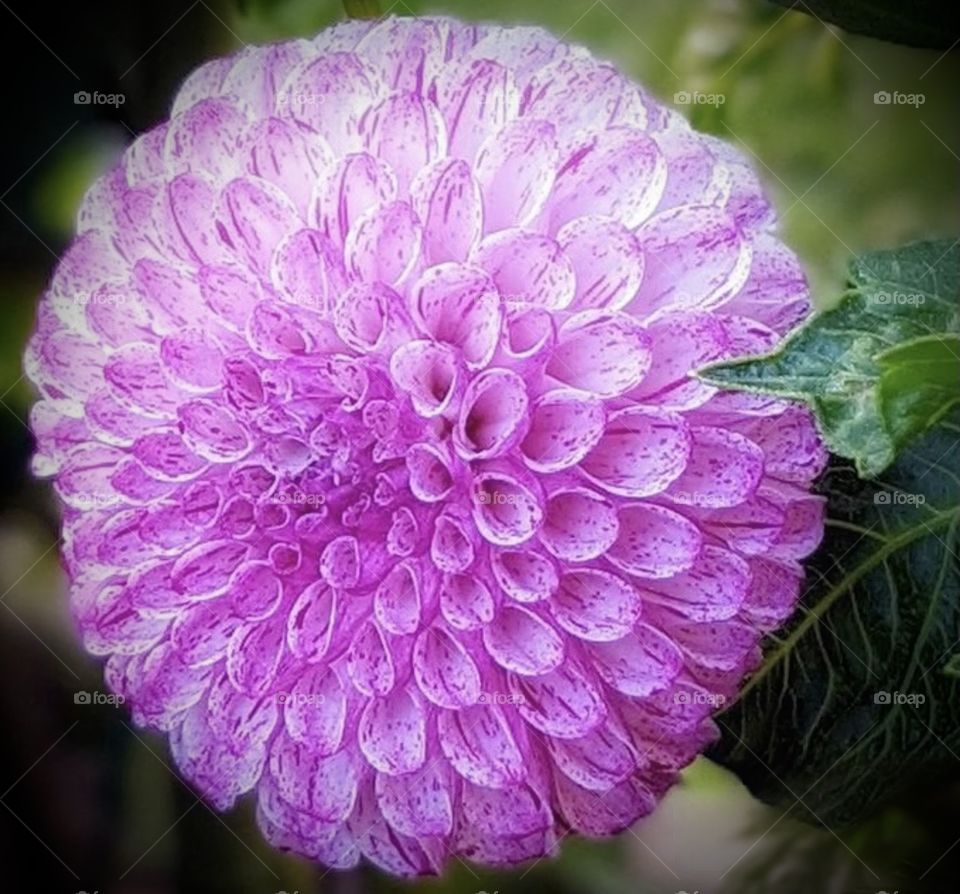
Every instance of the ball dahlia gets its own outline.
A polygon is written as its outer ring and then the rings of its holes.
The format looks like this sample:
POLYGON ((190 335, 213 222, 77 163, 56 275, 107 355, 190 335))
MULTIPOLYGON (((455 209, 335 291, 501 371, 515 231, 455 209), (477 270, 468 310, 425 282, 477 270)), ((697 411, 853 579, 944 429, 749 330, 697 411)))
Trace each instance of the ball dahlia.
POLYGON ((73 612, 89 652, 106 658, 107 685, 124 696, 137 724, 167 732, 178 769, 219 810, 254 792, 260 826, 270 842, 339 868, 365 857, 394 874, 436 873, 450 854, 501 866, 551 853, 567 831, 608 836, 650 812, 684 766, 716 735, 710 716, 757 661, 759 638, 789 614, 799 594, 801 566, 822 535, 821 500, 808 492, 825 456, 807 413, 778 400, 720 392, 688 375, 705 362, 771 348, 810 309, 796 258, 773 235, 773 214, 750 167, 728 145, 699 134, 608 65, 536 28, 467 25, 441 17, 342 24, 309 39, 252 49, 200 66, 180 89, 168 120, 139 138, 85 196, 75 239, 42 299, 25 367, 42 396, 32 412, 37 474, 52 477, 63 506, 63 552, 73 612))

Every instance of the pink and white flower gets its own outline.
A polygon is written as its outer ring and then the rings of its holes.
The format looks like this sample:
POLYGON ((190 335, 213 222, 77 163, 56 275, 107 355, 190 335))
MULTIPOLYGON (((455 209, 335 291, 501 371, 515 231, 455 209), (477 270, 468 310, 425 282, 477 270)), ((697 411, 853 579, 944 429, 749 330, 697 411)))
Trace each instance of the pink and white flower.
POLYGON ((734 149, 691 128, 608 64, 535 28, 466 25, 446 18, 339 24, 312 39, 247 50, 199 67, 178 92, 169 119, 138 139, 83 200, 77 234, 42 300, 25 367, 42 396, 32 412, 37 474, 51 478, 63 505, 63 551, 73 612, 89 653, 106 658, 106 679, 140 725, 167 732, 178 769, 219 810, 253 792, 261 829, 272 843, 342 869, 365 857, 397 875, 439 872, 449 855, 505 866, 553 852, 567 831, 605 837, 651 811, 679 773, 716 735, 710 716, 756 663, 760 638, 792 612, 802 580, 801 564, 822 536, 822 500, 809 492, 826 456, 806 411, 777 400, 721 392, 689 375, 706 362, 769 349, 810 310, 805 280, 792 253, 780 243, 756 175, 734 149))

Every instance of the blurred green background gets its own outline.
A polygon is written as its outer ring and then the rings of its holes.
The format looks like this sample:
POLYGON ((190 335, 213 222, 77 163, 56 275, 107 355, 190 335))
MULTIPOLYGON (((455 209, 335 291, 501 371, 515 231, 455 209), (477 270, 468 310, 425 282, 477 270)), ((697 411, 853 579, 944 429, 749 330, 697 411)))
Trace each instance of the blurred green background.
MULTIPOLYGON (((455 864, 446 878, 407 885, 367 870, 330 875, 262 844, 246 807, 223 819, 209 812, 170 771, 164 741, 132 731, 122 710, 73 704, 75 691, 99 689, 100 667, 78 649, 72 634, 56 557, 56 511, 47 489, 29 480, 30 439, 25 423, 31 397, 19 365, 37 298, 70 236, 74 212, 86 187, 140 131, 163 116, 179 80, 199 62, 243 45, 314 33, 343 16, 341 3, 330 0, 216 0, 133 4, 116 0, 83 4, 0 3, 5 93, 0 190, 0 286, 5 314, 0 333, 0 664, 0 837, 6 874, 44 892, 361 892, 398 891, 605 894, 677 892, 938 891, 956 874, 960 847, 940 859, 960 830, 960 796, 947 780, 940 798, 893 808, 861 829, 840 832, 808 829, 755 802, 730 775, 702 760, 691 769, 654 817, 612 842, 565 842, 562 856, 507 875, 455 864), (126 94, 120 108, 74 105, 77 89, 126 94)), ((681 106, 698 127, 741 145, 754 160, 782 215, 784 236, 802 257, 820 305, 840 295, 847 258, 862 249, 890 247, 917 237, 958 233, 960 118, 956 113, 957 55, 902 47, 852 35, 762 0, 458 0, 382 2, 381 8, 402 15, 445 12, 467 19, 538 23, 614 62, 670 104, 678 91, 723 94, 722 105, 681 106), (875 104, 875 92, 896 91, 925 97, 921 106, 875 104)))

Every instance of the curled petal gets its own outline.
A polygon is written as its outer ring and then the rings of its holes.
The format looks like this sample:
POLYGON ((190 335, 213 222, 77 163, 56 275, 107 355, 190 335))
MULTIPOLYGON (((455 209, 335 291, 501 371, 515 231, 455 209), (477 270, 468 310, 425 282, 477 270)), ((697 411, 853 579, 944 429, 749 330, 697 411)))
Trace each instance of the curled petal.
POLYGON ((426 758, 426 723, 423 705, 418 697, 404 689, 397 689, 392 694, 369 701, 360 718, 358 736, 360 748, 370 765, 381 772, 394 776, 415 771, 423 765, 426 758))
POLYGON ((495 611, 495 603, 489 588, 480 580, 474 576, 463 574, 449 574, 444 576, 440 591, 440 607, 446 621, 454 628, 460 630, 470 630, 481 629, 493 619, 495 611))
POLYGON ((475 784, 497 789, 504 789, 522 780, 525 774, 524 756, 516 737, 501 708, 491 704, 478 704, 456 711, 442 711, 437 720, 441 749, 459 775, 475 784))
POLYGON ((293 606, 288 617, 286 636, 288 647, 297 658, 310 663, 318 661, 325 655, 330 646, 334 630, 334 623, 337 618, 337 599, 335 591, 331 590, 324 581, 315 581, 302 591, 293 606))
POLYGON ((476 377, 469 385, 463 398, 454 440, 458 452, 465 460, 487 459, 510 451, 522 436, 528 403, 528 397, 523 379, 514 372, 503 369, 490 369, 476 377))
POLYGON ((303 674, 289 692, 280 694, 285 727, 290 737, 322 756, 332 755, 339 750, 344 734, 347 711, 347 703, 343 684, 335 671, 329 668, 316 667, 303 674))
POLYGON ((537 368, 548 358, 556 339, 556 329, 552 315, 546 309, 526 306, 507 310, 499 350, 493 361, 499 365, 513 367, 519 370, 537 368))
POLYGON ((422 600, 420 585, 415 565, 408 562, 401 562, 385 577, 376 590, 374 598, 374 614, 381 627, 390 633, 401 635, 414 633, 419 628, 422 600))
POLYGON ((502 608, 492 623, 485 627, 483 633, 484 646, 489 655, 505 670, 524 675, 535 675, 547 673, 560 665, 565 654, 562 640, 551 626, 537 615, 522 606, 507 606, 502 608))
POLYGON ((431 762, 412 774, 401 776, 379 773, 376 780, 377 802, 386 822, 399 832, 412 837, 423 836, 447 836, 452 832, 455 800, 448 770, 431 762))
POLYGON ((473 562, 475 556, 474 547, 467 527, 459 520, 449 515, 442 515, 436 521, 430 549, 432 561, 443 572, 454 573, 465 571, 473 562))
POLYGON ((648 598, 664 603, 692 620, 703 622, 730 618, 736 614, 746 595, 750 584, 750 571, 748 563, 734 553, 708 544, 703 547, 702 553, 696 565, 670 578, 651 582, 648 586, 648 598))
POLYGON ((623 570, 639 576, 657 579, 670 577, 691 568, 699 556, 702 546, 702 537, 697 527, 683 516, 666 508, 652 504, 632 503, 620 509, 618 538, 607 554, 610 561, 623 570))
POLYGON ((213 179, 224 182, 238 171, 237 147, 247 122, 246 115, 230 101, 221 97, 204 97, 173 116, 165 137, 164 158, 168 170, 178 172, 189 170, 201 170, 213 179))
POLYGON ((503 546, 517 545, 530 539, 538 529, 543 519, 543 513, 538 495, 512 475, 491 471, 482 473, 474 479, 472 496, 474 504, 473 513, 478 530, 489 542, 503 546))
POLYGON ((344 52, 333 52, 310 61, 285 83, 284 89, 278 97, 278 112, 281 117, 289 118, 322 136, 334 151, 340 153, 354 151, 360 148, 360 122, 362 111, 371 105, 382 88, 380 76, 374 68, 358 56, 344 52))
POLYGON ((358 221, 355 227, 348 233, 344 249, 344 258, 347 271, 352 278, 368 283, 381 282, 392 286, 402 282, 412 273, 419 257, 422 234, 421 224, 410 205, 404 202, 395 202, 372 210, 358 221))
POLYGON ((690 461, 691 438, 687 424, 678 414, 637 407, 630 407, 616 413, 608 420, 602 437, 582 461, 580 467, 590 479, 609 492, 623 496, 645 497, 661 492, 680 477, 690 461))
POLYGON ((402 92, 392 94, 367 111, 360 123, 360 131, 369 152, 387 162, 395 173, 401 193, 407 191, 414 177, 428 162, 445 154, 446 138, 444 122, 437 107, 429 100, 412 93, 402 92))
POLYGON ((644 256, 635 235, 621 222, 604 217, 588 216, 571 220, 557 232, 557 243, 571 263, 575 278, 575 292, 572 305, 579 309, 593 309, 620 310, 632 301, 642 281, 645 265, 644 256))
POLYGON ((441 707, 458 709, 477 703, 481 693, 481 678, 476 665, 457 638, 448 633, 441 627, 434 626, 422 631, 414 645, 413 656, 414 675, 421 692, 433 703, 441 707))
POLYGON ((317 198, 315 212, 322 229, 330 235, 338 245, 342 245, 359 220, 370 208, 387 205, 397 197, 396 179, 390 168, 382 161, 366 153, 352 153, 343 158, 328 181, 325 189, 317 198))
POLYGON ((627 128, 613 128, 593 137, 576 148, 560 168, 548 206, 551 229, 555 231, 574 218, 590 215, 601 215, 620 220, 629 228, 634 228, 647 219, 658 203, 666 182, 667 164, 657 145, 646 134, 627 128))
POLYGON ((285 193, 298 210, 300 216, 305 219, 312 197, 312 183, 329 173, 335 163, 333 153, 323 140, 316 136, 309 136, 290 121, 272 117, 261 120, 246 134, 245 141, 252 173, 272 183, 285 193))
POLYGON ((662 212, 649 220, 636 235, 646 256, 657 260, 647 265, 643 282, 637 296, 628 309, 644 318, 665 311, 678 311, 695 307, 708 308, 723 303, 740 289, 748 276, 751 260, 751 246, 730 217, 712 206, 687 206, 662 212))
POLYGON ((498 584, 505 593, 514 600, 527 603, 545 600, 557 589, 557 572, 554 564, 546 557, 531 549, 500 549, 494 553, 491 567, 498 584))
POLYGON ((479 188, 469 166, 460 159, 443 159, 423 169, 410 188, 414 210, 423 222, 423 243, 425 259, 433 265, 448 261, 465 261, 480 238, 483 225, 483 210, 479 188))
POLYGON ((477 175, 483 194, 484 219, 487 232, 494 232, 514 226, 524 226, 534 220, 541 210, 554 182, 558 152, 553 126, 549 122, 525 117, 509 122, 504 129, 488 138, 479 149, 476 160, 477 175))
POLYGON ((527 723, 544 734, 558 738, 579 738, 587 734, 604 720, 606 713, 605 703, 596 684, 576 665, 569 661, 559 668, 543 675, 527 677, 510 674, 510 688, 517 701, 517 710, 527 723))
POLYGON ((347 660, 347 671, 356 689, 365 696, 385 696, 393 690, 397 681, 397 671, 390 645, 386 636, 375 623, 369 622, 358 630, 351 644, 347 660))
POLYGON ((530 413, 529 429, 520 446, 524 460, 531 469, 540 472, 557 472, 577 465, 602 438, 605 425, 605 416, 602 403, 592 395, 570 389, 557 389, 541 395, 534 404, 530 413))
POLYGON ((273 684, 284 651, 284 627, 281 618, 274 618, 266 621, 246 623, 235 631, 228 644, 226 662, 226 671, 229 679, 238 690, 253 696, 263 695, 273 684))
POLYGON ((234 462, 242 458, 248 453, 252 446, 244 428, 229 410, 210 401, 199 399, 182 405, 178 411, 185 442, 200 456, 210 461, 219 463, 234 462))
POLYGON ((609 722, 596 728, 585 736, 577 739, 549 739, 548 744, 559 769, 569 780, 582 787, 599 793, 601 798, 608 791, 634 773, 637 768, 638 758, 635 750, 623 734, 618 733, 614 725, 609 722))
POLYGON ((656 691, 666 688, 683 668, 683 656, 675 644, 656 629, 646 624, 638 624, 622 638, 610 641, 597 642, 590 645, 589 650, 594 666, 605 681, 616 690, 633 697, 644 698, 656 691))
POLYGON ((450 137, 448 150, 452 156, 472 161, 483 141, 516 116, 519 104, 519 94, 512 71, 492 60, 481 59, 472 63, 466 71, 456 71, 447 87, 446 106, 449 110, 446 115, 450 137))
POLYGON ((575 284, 573 268, 570 261, 555 241, 539 233, 516 229, 504 229, 486 238, 473 253, 471 260, 489 273, 505 302, 529 304, 553 310, 562 310, 573 300, 575 284))
POLYGON ((409 474, 409 484, 412 492, 420 501, 432 503, 443 501, 450 493, 454 484, 450 460, 445 453, 433 445, 426 443, 418 443, 411 446, 406 456, 406 463, 409 474))
POLYGON ((426 333, 461 350, 467 366, 472 369, 482 368, 489 360, 496 346, 501 322, 500 298, 492 281, 484 272, 476 268, 454 264, 443 264, 429 269, 413 288, 413 305, 426 333))
POLYGON ((636 588, 628 581, 612 573, 588 567, 582 569, 572 570, 561 576, 557 592, 551 603, 551 609, 559 625, 568 632, 581 639, 600 642, 614 640, 628 635, 641 615, 642 601, 636 588))
POLYGON ((269 273, 271 259, 276 248, 287 234, 298 228, 299 222, 295 208, 285 194, 267 181, 254 178, 239 178, 228 183, 221 194, 216 215, 222 238, 228 246, 245 264, 261 274, 269 273))
POLYGON ((546 504, 543 525, 538 537, 546 549, 559 559, 569 562, 582 562, 602 556, 616 540, 618 532, 618 522, 615 508, 607 499, 587 488, 570 488, 552 492, 546 504))
POLYGON ((344 275, 341 262, 330 240, 318 231, 310 229, 300 229, 285 238, 278 246, 271 262, 271 279, 279 294, 291 303, 320 312, 326 312, 334 299, 335 294, 343 287, 344 275))
POLYGON ((356 351, 364 353, 376 353, 399 341, 407 331, 408 325, 400 296, 386 285, 379 283, 357 284, 345 292, 335 305, 333 317, 337 332, 344 342, 356 351))
POLYGON ((666 495, 676 503, 713 508, 731 507, 744 503, 756 490, 764 470, 765 456, 760 447, 741 435, 719 428, 693 426, 690 431, 691 438, 689 458, 681 474, 671 483, 666 495))
POLYGON ((644 330, 629 317, 590 312, 586 312, 566 321, 560 332, 558 344, 547 365, 546 372, 560 383, 606 398, 614 397, 629 391, 641 382, 650 365, 649 342, 644 330))
POLYGON ((403 345, 396 350, 390 360, 390 369, 392 377, 410 398, 416 411, 422 416, 433 417, 443 413, 452 401, 458 379, 458 368, 455 352, 448 347, 430 341, 414 341, 403 345))

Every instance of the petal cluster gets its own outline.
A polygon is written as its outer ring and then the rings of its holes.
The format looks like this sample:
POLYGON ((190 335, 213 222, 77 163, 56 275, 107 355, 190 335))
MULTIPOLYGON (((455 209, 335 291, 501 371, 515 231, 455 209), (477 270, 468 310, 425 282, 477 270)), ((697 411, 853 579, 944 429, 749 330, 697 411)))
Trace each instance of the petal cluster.
POLYGON ((398 875, 438 872, 450 855, 505 866, 552 852, 567 832, 608 836, 647 814, 716 731, 710 718, 757 660, 759 639, 793 609, 806 557, 822 535, 822 501, 808 492, 825 456, 807 412, 777 400, 722 392, 688 375, 702 363, 770 348, 810 310, 803 273, 779 239, 755 174, 729 146, 699 134, 608 65, 538 29, 466 25, 440 17, 338 25, 313 39, 251 49, 201 66, 181 87, 168 120, 138 139, 85 197, 74 240, 42 301, 25 368, 42 395, 33 412, 37 473, 52 478, 63 505, 63 550, 73 610, 88 651, 105 659, 107 684, 124 695, 137 723, 167 732, 178 769, 220 810, 253 792, 260 826, 270 842, 340 868, 365 858, 398 875))

